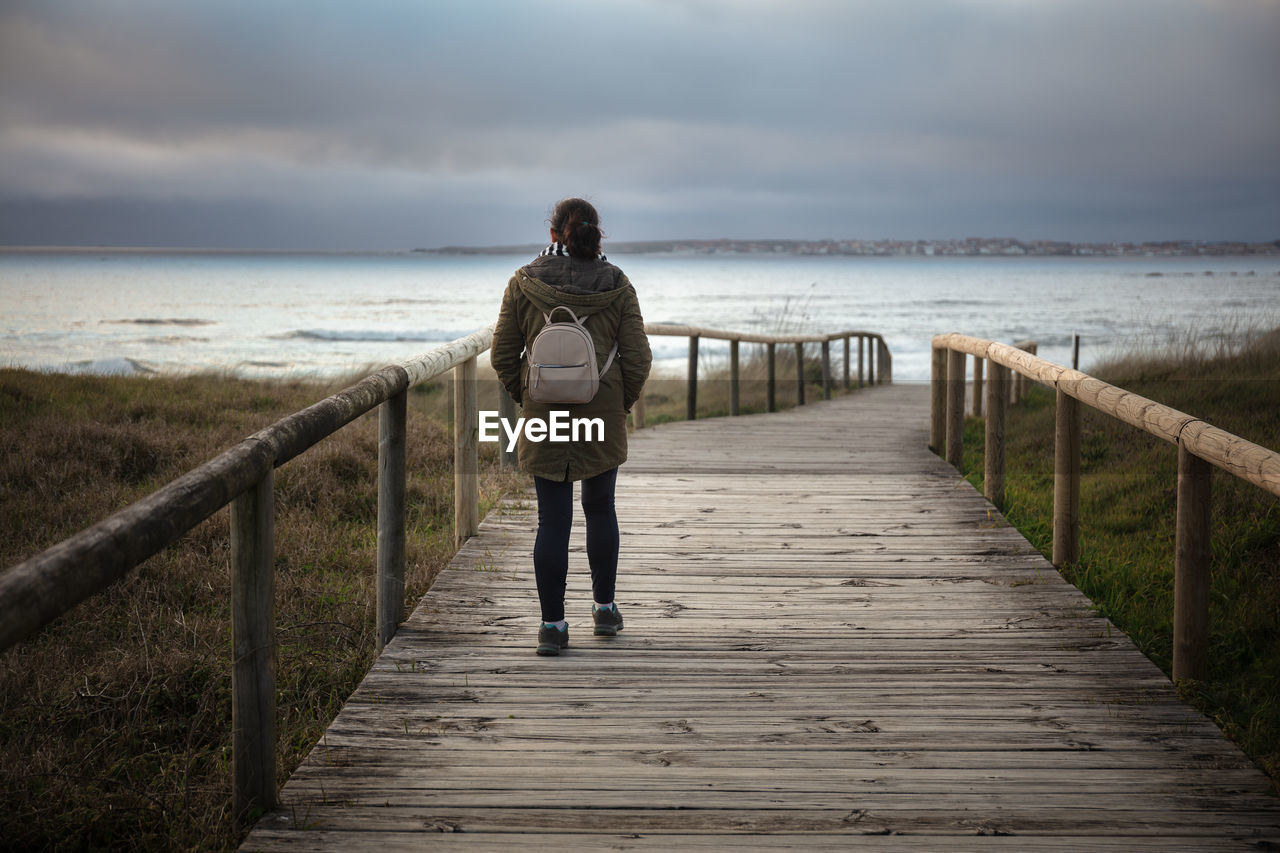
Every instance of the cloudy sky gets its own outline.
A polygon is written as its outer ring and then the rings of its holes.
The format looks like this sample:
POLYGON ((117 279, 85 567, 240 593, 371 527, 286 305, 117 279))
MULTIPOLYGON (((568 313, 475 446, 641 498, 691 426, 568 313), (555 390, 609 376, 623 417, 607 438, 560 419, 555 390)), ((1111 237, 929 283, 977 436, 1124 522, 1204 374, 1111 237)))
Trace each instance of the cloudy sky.
POLYGON ((612 239, 718 238, 936 238, 978 236, 1101 240, 1280 239, 1280 0, 466 0, 0 0, 0 244, 84 244, 270 248, 381 249, 537 242, 551 201, 581 194, 596 200, 612 239))

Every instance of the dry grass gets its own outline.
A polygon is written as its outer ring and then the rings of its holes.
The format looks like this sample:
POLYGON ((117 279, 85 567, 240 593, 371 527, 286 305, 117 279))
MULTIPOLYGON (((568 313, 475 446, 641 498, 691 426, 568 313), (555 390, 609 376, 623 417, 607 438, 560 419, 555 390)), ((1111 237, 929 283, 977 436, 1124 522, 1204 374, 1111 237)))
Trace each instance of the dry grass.
MULTIPOLYGON (((29 850, 135 849, 227 850, 239 840, 230 818, 230 706, 228 524, 224 509, 106 592, 74 609, 34 638, 0 656, 0 848, 29 850)), ((175 379, 67 376, 0 369, 0 565, 12 565, 136 500, 248 434, 341 388, 204 376, 175 379)), ((281 783, 311 747, 374 659, 377 416, 365 416, 276 472, 278 766, 281 783)), ((449 394, 445 385, 430 385, 410 393, 406 601, 412 606, 452 554, 452 446, 447 420, 449 394)), ((497 468, 494 445, 481 445, 482 510, 522 485, 516 474, 497 468)), ((493 382, 482 387, 482 406, 497 398, 493 382)))
POLYGON ((1280 316, 1264 317, 1236 317, 1228 320, 1222 327, 1211 332, 1195 328, 1173 327, 1162 334, 1154 333, 1132 340, 1090 370, 1095 375, 1105 377, 1111 382, 1188 379, 1243 379, 1272 378, 1280 355, 1280 316))

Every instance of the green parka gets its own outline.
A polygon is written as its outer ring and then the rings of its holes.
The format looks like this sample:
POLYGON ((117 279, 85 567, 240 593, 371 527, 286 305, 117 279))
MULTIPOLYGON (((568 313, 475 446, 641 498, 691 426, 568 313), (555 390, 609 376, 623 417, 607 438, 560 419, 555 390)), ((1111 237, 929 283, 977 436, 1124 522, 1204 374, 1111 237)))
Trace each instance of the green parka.
POLYGON ((640 395, 650 369, 652 356, 634 288, 620 269, 604 260, 587 260, 553 255, 541 257, 515 272, 506 287, 493 339, 491 361, 500 381, 522 409, 523 417, 547 420, 551 410, 568 411, 571 418, 601 418, 604 424, 604 441, 554 442, 531 442, 521 433, 518 444, 519 465, 523 471, 554 481, 586 479, 621 465, 627 458, 626 414, 640 395), (615 340, 619 343, 616 358, 602 378, 595 398, 586 404, 541 404, 526 398, 528 367, 525 351, 545 323, 545 314, 558 305, 569 306, 583 321, 592 338, 599 366, 603 365, 615 340))

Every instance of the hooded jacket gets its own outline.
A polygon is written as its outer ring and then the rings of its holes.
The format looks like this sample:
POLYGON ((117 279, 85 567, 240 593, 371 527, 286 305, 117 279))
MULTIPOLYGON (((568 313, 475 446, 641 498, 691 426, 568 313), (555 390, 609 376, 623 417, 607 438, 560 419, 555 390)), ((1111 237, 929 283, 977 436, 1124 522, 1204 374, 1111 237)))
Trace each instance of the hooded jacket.
POLYGON ((519 467, 524 471, 554 481, 586 479, 621 465, 627 458, 626 414, 640 395, 651 366, 651 353, 634 288, 621 270, 609 262, 551 255, 540 257, 513 274, 504 293, 490 356, 499 379, 522 410, 523 417, 548 420, 550 410, 567 411, 570 418, 601 418, 604 423, 603 441, 530 442, 522 431, 518 444, 519 467), (543 404, 527 399, 528 364, 524 352, 544 325, 546 312, 559 305, 569 306, 584 322, 596 349, 597 369, 603 365, 615 340, 619 343, 615 360, 600 380, 599 391, 590 402, 582 404, 543 404))

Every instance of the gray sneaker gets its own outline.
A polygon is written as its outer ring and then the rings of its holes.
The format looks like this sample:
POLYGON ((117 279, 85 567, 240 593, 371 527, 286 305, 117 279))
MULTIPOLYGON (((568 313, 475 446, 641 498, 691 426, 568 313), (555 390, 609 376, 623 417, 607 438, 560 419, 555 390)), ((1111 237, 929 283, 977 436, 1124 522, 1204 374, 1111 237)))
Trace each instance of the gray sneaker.
POLYGON ((559 654, 561 650, 568 647, 569 639, 567 627, 562 631, 553 626, 544 623, 540 625, 536 654, 543 656, 554 656, 559 654))
POLYGON ((615 603, 608 609, 593 608, 594 634, 600 636, 615 636, 623 627, 623 620, 615 603))

